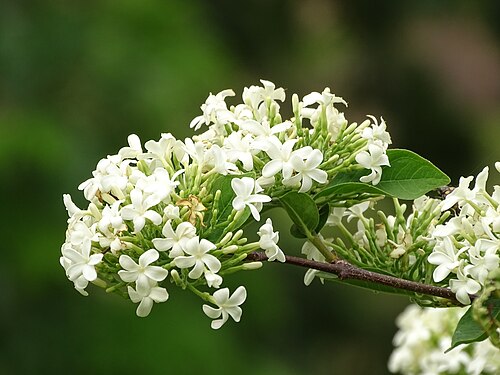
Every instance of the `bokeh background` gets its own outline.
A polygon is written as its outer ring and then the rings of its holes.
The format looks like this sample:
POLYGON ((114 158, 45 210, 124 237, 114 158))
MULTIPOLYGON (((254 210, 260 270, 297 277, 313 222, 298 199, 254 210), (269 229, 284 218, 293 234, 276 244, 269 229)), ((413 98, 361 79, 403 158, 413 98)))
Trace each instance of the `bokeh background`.
MULTIPOLYGON (((361 121, 367 113, 386 118, 395 147, 409 148, 434 161, 456 181, 460 175, 476 174, 486 165, 500 159, 500 1, 406 1, 248 0, 243 2, 187 0, 149 1, 34 1, 5 0, 0 3, 0 220, 2 231, 0 270, 0 374, 320 374, 384 374, 395 331, 394 319, 408 302, 403 298, 380 295, 342 285, 302 285, 303 270, 271 264, 258 271, 235 275, 229 285, 246 284, 249 295, 241 324, 229 323, 219 331, 212 331, 196 296, 171 289, 170 302, 156 306, 147 320, 135 317, 135 305, 92 287, 88 298, 78 295, 57 262, 67 222, 61 194, 70 192, 77 203, 84 203, 77 184, 89 177, 99 159, 118 150, 131 132, 145 140, 159 138, 161 132, 173 132, 179 139, 192 134, 188 125, 209 93, 232 87, 240 95, 243 87, 268 79, 301 96, 328 86, 351 104, 346 112, 348 120, 361 121)), ((276 221, 282 235, 281 247, 292 254, 300 252, 300 243, 287 237, 289 223, 278 214, 276 221)))

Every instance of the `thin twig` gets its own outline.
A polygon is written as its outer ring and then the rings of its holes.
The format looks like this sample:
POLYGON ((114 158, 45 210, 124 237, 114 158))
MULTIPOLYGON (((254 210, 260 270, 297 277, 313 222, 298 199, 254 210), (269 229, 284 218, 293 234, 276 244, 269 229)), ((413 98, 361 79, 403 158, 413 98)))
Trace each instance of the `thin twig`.
MULTIPOLYGON (((427 295, 435 296, 447 299, 453 303, 460 306, 462 305, 456 298, 455 294, 448 288, 434 286, 377 273, 359 268, 343 260, 337 260, 330 263, 319 262, 303 258, 285 255, 286 263, 302 267, 315 269, 321 271, 337 275, 340 280, 359 280, 372 282, 377 284, 384 285, 399 289, 427 295)), ((255 252, 248 254, 246 259, 252 261, 264 261, 268 259, 264 252, 255 252)), ((475 299, 476 295, 470 295, 471 300, 475 299)))

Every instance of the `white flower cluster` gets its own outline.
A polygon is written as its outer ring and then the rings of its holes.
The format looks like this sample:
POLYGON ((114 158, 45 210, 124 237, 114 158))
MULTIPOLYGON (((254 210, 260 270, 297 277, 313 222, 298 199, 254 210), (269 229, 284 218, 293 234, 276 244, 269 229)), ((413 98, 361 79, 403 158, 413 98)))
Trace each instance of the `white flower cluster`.
POLYGON ((340 172, 369 169, 369 174, 360 179, 364 182, 379 183, 383 166, 390 164, 385 152, 391 141, 384 124, 372 118, 360 124, 348 124, 343 115, 333 105, 346 102, 330 93, 329 89, 307 95, 300 102, 296 94, 292 97, 294 117, 283 121, 279 111, 286 92, 269 81, 261 80, 263 86, 253 86, 244 89, 241 105, 227 107, 226 98, 235 95, 231 89, 210 96, 201 107, 203 113, 191 121, 190 128, 208 127, 204 133, 182 141, 169 134, 162 134, 158 141, 151 140, 142 145, 138 136, 130 134, 127 146, 99 161, 92 177, 78 186, 89 203, 86 209, 77 208, 69 195, 63 195, 69 218, 65 242, 62 246, 60 262, 77 290, 85 296, 89 282, 123 295, 138 304, 137 315, 146 317, 154 304, 168 300, 167 281, 192 291, 205 301, 218 307, 203 306, 203 311, 214 320, 212 327, 219 328, 230 316, 238 322, 246 295, 245 287, 239 287, 231 297, 227 288, 220 289, 211 294, 201 291, 199 287, 220 288, 225 273, 258 268, 259 263, 245 263, 246 255, 261 248, 271 261, 285 261, 285 256, 278 244, 279 235, 274 230, 270 219, 259 229, 259 242, 248 243, 241 229, 250 215, 259 222, 263 205, 291 190, 314 193, 340 172))
POLYGON ((500 358, 497 348, 487 339, 481 342, 465 345, 461 345, 447 352, 446 351, 451 345, 451 338, 454 330, 459 320, 466 310, 465 308, 448 308, 444 309, 428 308, 423 308, 416 305, 411 305, 395 320, 399 330, 394 337, 393 341, 395 348, 389 359, 388 367, 391 372, 407 375, 428 374, 468 374, 472 375, 489 374, 498 374, 500 370, 500 358))
MULTIPOLYGON (((433 251, 428 258, 428 262, 436 266, 433 273, 433 280, 438 283, 445 282, 456 295, 457 299, 464 304, 470 304, 469 294, 479 293, 483 287, 490 271, 497 269, 500 261, 500 186, 494 186, 491 196, 486 190, 486 184, 488 177, 488 166, 475 178, 475 185, 471 190, 469 186, 474 177, 461 178, 459 184, 445 199, 442 206, 443 211, 451 209, 459 211, 457 215, 444 224, 437 226, 431 235, 437 240, 433 251)), ((496 168, 500 173, 500 163, 496 163, 496 168)))
MULTIPOLYGON (((403 278, 411 280, 424 280, 429 271, 429 266, 425 261, 427 255, 431 253, 435 243, 430 236, 440 221, 442 216, 441 208, 442 204, 441 200, 423 196, 413 201, 410 214, 404 216, 408 206, 395 200, 395 215, 387 215, 381 211, 376 211, 376 201, 372 200, 361 202, 349 207, 335 207, 330 211, 323 234, 330 234, 330 230, 338 231, 341 236, 337 235, 333 238, 325 238, 320 234, 320 238, 328 250, 333 251, 341 258, 362 268, 368 267, 403 278)), ((301 251, 307 258, 321 262, 326 260, 311 242, 306 242, 301 251)), ((310 270, 306 273, 305 280, 306 285, 310 284, 317 271, 310 270)))

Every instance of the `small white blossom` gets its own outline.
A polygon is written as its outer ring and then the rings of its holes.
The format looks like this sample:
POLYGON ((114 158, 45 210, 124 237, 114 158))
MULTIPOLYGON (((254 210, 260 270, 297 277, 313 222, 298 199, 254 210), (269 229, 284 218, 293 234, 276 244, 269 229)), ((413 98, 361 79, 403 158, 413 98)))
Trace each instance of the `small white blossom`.
POLYGON ((271 159, 264 167, 262 171, 262 176, 267 177, 271 177, 281 172, 284 179, 291 178, 293 171, 293 167, 291 163, 291 159, 293 155, 297 155, 299 157, 306 158, 308 154, 312 151, 312 147, 308 146, 302 148, 294 151, 293 148, 297 141, 297 139, 292 139, 288 140, 283 143, 274 135, 269 137, 264 141, 257 142, 259 148, 265 151, 271 159))
POLYGON ((127 139, 129 146, 127 147, 123 147, 118 153, 119 156, 123 159, 130 159, 135 158, 143 152, 141 142, 139 138, 136 134, 130 134, 127 139))
POLYGON ((242 314, 242 310, 239 306, 245 302, 247 295, 246 290, 243 286, 239 286, 230 297, 228 288, 221 289, 213 293, 214 302, 219 308, 214 308, 208 305, 203 305, 203 312, 209 317, 216 320, 212 320, 211 327, 214 329, 219 329, 227 320, 230 315, 234 321, 239 322, 242 314), (221 319, 218 318, 222 315, 221 319))
POLYGON ((151 266, 149 265, 159 259, 159 253, 154 249, 150 249, 142 254, 139 258, 139 262, 138 264, 131 258, 127 255, 122 254, 119 259, 119 263, 123 270, 118 271, 118 274, 124 282, 135 282, 136 286, 137 292, 143 295, 147 294, 147 291, 157 282, 163 281, 168 275, 168 271, 162 267, 156 266, 151 266))
POLYGON ((233 174, 238 172, 237 166, 233 163, 228 161, 229 159, 228 155, 227 155, 226 151, 217 145, 212 145, 209 151, 208 164, 212 166, 215 172, 222 175, 226 175, 229 173, 233 174))
POLYGON ((151 207, 161 202, 165 203, 169 203, 171 199, 170 194, 175 191, 175 188, 180 184, 176 179, 180 174, 185 173, 183 169, 176 172, 170 177, 168 171, 161 167, 155 169, 151 175, 138 180, 136 184, 136 189, 141 190, 144 194, 144 206, 151 207))
POLYGON ((78 246, 73 246, 69 245, 63 246, 62 251, 61 264, 65 267, 68 278, 75 283, 75 287, 82 295, 88 295, 84 290, 89 283, 97 279, 97 273, 94 267, 102 261, 103 254, 91 254, 91 241, 87 238, 78 246))
POLYGON ((268 261, 272 261, 277 260, 280 262, 285 262, 285 256, 282 250, 278 246, 277 244, 279 240, 279 232, 274 232, 272 222, 270 218, 268 218, 263 226, 261 226, 257 234, 260 236, 259 243, 260 248, 264 250, 267 257, 268 257, 268 261))
POLYGON ((143 197, 143 192, 138 189, 133 189, 130 193, 131 204, 123 207, 121 211, 121 215, 124 220, 132 220, 134 225, 134 233, 140 232, 144 227, 147 219, 148 219, 155 224, 158 225, 162 222, 162 217, 155 211, 149 209, 154 205, 154 201, 147 202, 143 197))
POLYGON ((354 159, 363 167, 371 170, 371 173, 367 175, 360 178, 361 182, 367 183, 371 182, 373 185, 377 185, 380 181, 382 174, 382 166, 389 166, 390 164, 388 157, 385 153, 385 150, 378 144, 373 143, 368 145, 368 150, 359 152, 354 159))
POLYGON ((327 173, 324 171, 319 169, 318 167, 323 160, 323 155, 320 150, 315 149, 309 154, 305 160, 296 154, 291 157, 290 162, 291 166, 297 173, 293 176, 282 181, 285 186, 293 186, 301 183, 299 192, 303 193, 308 191, 311 189, 313 180, 321 184, 327 183, 327 173))
POLYGON ((159 303, 167 301, 169 296, 167 290, 164 288, 156 286, 153 286, 148 289, 144 290, 135 289, 128 285, 128 293, 131 300, 135 303, 139 303, 136 312, 137 316, 142 317, 148 316, 152 308, 154 303, 159 303))
POLYGON ((449 284, 451 289, 456 295, 457 300, 462 303, 466 305, 470 304, 471 302, 469 294, 475 294, 481 290, 481 285, 477 281, 467 277, 459 268, 457 274, 458 279, 451 279, 449 284))
POLYGON ((275 101, 273 100, 285 101, 285 92, 283 88, 275 89, 275 84, 269 81, 265 80, 260 80, 264 87, 254 86, 250 86, 249 88, 245 88, 243 92, 242 98, 245 104, 246 104, 253 109, 257 110, 262 102, 268 100, 275 101))
MULTIPOLYGON (((91 202, 98 192, 102 193, 112 193, 116 198, 121 199, 124 197, 123 191, 127 185, 127 178, 122 167, 116 164, 120 162, 120 157, 108 156, 108 157, 99 161, 97 165, 96 170, 92 173, 93 177, 81 183, 78 187, 79 190, 83 190, 85 198, 91 202)), ((123 166, 128 165, 124 162, 123 166)))
POLYGON ((214 244, 205 239, 201 239, 197 236, 184 241, 183 249, 187 256, 179 256, 174 259, 175 265, 180 268, 188 268, 193 267, 188 276, 193 279, 197 279, 202 275, 206 268, 212 272, 217 273, 221 267, 221 263, 216 257, 208 252, 216 248, 214 244))
POLYGON ((379 126, 377 119, 373 116, 367 116, 373 121, 373 125, 370 127, 364 128, 361 135, 371 143, 379 144, 383 149, 387 149, 388 145, 392 143, 390 135, 386 130, 386 123, 382 117, 379 126))
POLYGON ((165 216, 167 220, 180 220, 180 216, 179 207, 171 204, 168 204, 164 209, 164 216, 165 216))
POLYGON ((433 273, 433 277, 434 281, 439 282, 445 279, 451 272, 459 267, 461 263, 459 258, 460 254, 467 250, 465 247, 459 250, 455 247, 450 237, 445 237, 442 242, 435 246, 434 251, 430 254, 428 258, 428 262, 437 266, 433 273))
POLYGON ((257 138, 261 138, 265 139, 270 136, 284 132, 293 126, 292 122, 288 121, 275 125, 271 127, 269 122, 267 119, 263 119, 261 122, 251 119, 247 119, 249 120, 242 121, 238 123, 239 128, 250 133, 257 138))
POLYGON ((249 171, 253 169, 253 156, 259 151, 253 146, 254 142, 253 137, 249 134, 244 136, 239 132, 232 132, 228 137, 224 139, 224 149, 227 150, 228 160, 233 163, 237 161, 241 161, 244 170, 249 171))
POLYGON ((271 201, 271 197, 263 194, 256 194, 259 192, 260 188, 254 179, 247 177, 241 178, 233 178, 231 181, 231 186, 236 195, 232 203, 234 209, 238 211, 242 210, 247 206, 249 207, 253 217, 258 221, 260 220, 260 216, 259 212, 262 207, 262 203, 269 202, 271 201))
POLYGON ((160 141, 156 141, 150 140, 145 143, 145 147, 148 153, 144 154, 142 158, 156 158, 161 161, 163 166, 165 166, 169 164, 168 160, 170 160, 173 154, 179 162, 183 159, 186 152, 183 143, 175 138, 172 134, 168 133, 162 133, 160 141))
POLYGON ((499 258, 500 240, 491 240, 482 238, 475 243, 474 247, 470 248, 468 252, 470 264, 464 267, 464 272, 475 280, 484 285, 486 279, 489 272, 498 268, 499 266, 499 258))
POLYGON ((470 176, 466 178, 462 176, 459 181, 459 186, 453 190, 450 194, 447 195, 444 201, 441 210, 445 211, 449 209, 458 203, 463 204, 470 200, 474 199, 475 193, 468 188, 474 176, 470 176))
POLYGON ((234 120, 234 115, 227 109, 227 105, 225 102, 226 97, 235 95, 234 91, 230 89, 222 91, 215 95, 211 94, 209 96, 201 107, 204 115, 198 116, 191 121, 190 127, 197 131, 203 124, 208 125, 211 123, 225 124, 234 120))
POLYGON ((170 250, 169 257, 173 258, 184 255, 183 246, 186 241, 196 236, 196 229, 191 223, 187 222, 183 222, 178 225, 174 231, 171 225, 171 220, 167 221, 162 230, 162 233, 165 238, 157 238, 152 240, 153 244, 158 251, 163 251, 170 250))
POLYGON ((221 286, 223 279, 220 275, 209 270, 210 269, 205 269, 204 274, 207 284, 209 287, 218 288, 221 286))

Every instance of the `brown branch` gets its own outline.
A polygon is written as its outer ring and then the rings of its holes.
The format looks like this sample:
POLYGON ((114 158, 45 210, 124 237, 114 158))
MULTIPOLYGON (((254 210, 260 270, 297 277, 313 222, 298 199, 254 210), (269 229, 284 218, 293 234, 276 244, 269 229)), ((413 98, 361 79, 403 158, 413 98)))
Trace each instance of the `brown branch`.
MULTIPOLYGON (((315 269, 321 271, 337 275, 340 280, 358 280, 370 282, 416 293, 435 296, 447 299, 456 305, 463 306, 456 298, 455 294, 448 288, 434 286, 377 273, 359 268, 351 264, 344 260, 337 260, 330 263, 319 262, 303 258, 285 255, 286 263, 302 267, 315 269)), ((255 252, 248 254, 246 259, 252 261, 264 261, 268 259, 264 252, 255 252)), ((476 295, 470 295, 471 300, 475 299, 476 295)))

